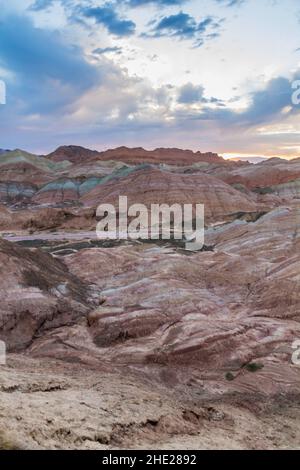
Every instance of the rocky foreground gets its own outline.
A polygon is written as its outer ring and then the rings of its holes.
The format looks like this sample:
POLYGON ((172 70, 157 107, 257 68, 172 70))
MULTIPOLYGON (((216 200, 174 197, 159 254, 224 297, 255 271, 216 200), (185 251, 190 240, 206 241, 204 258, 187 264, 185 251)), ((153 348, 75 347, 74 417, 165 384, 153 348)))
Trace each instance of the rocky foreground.
POLYGON ((294 342, 300 339, 300 162, 274 159, 255 165, 242 162, 227 162, 218 156, 171 149, 151 152, 123 148, 101 153, 75 147, 63 147, 48 156, 36 156, 21 151, 5 152, 0 155, 0 280, 0 339, 6 343, 9 352, 6 366, 0 366, 0 448, 162 448, 167 449, 240 448, 300 448, 300 367, 292 359, 294 342), (205 245, 201 252, 187 252, 178 241, 99 241, 95 233, 97 205, 102 202, 115 203, 119 195, 128 195, 129 203, 204 203, 206 211, 205 245))

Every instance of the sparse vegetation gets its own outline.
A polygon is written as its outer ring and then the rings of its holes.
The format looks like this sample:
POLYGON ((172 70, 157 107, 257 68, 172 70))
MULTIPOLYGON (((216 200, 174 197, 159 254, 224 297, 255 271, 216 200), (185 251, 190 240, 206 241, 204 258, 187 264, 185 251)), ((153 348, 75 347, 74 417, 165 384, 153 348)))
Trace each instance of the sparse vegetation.
POLYGON ((0 431, 0 450, 19 450, 19 447, 16 442, 13 441, 7 434, 2 431, 0 431))
POLYGON ((263 369, 264 365, 261 363, 251 362, 253 363, 250 363, 245 366, 246 370, 253 373, 258 371, 262 369, 263 369))
POLYGON ((231 372, 227 372, 225 376, 226 380, 228 381, 232 381, 236 378, 235 377, 231 372))
POLYGON ((275 189, 272 187, 257 187, 259 188, 255 188, 254 187, 253 192, 264 195, 267 194, 271 194, 275 192, 275 189))

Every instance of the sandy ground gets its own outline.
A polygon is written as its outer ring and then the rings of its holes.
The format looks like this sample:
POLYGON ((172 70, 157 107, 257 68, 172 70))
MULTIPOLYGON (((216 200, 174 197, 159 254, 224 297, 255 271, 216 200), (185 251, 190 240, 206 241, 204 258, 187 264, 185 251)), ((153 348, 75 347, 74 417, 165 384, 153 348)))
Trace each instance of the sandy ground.
POLYGON ((182 393, 143 381, 127 373, 110 373, 104 370, 88 369, 77 364, 68 364, 58 361, 33 359, 20 355, 9 355, 6 367, 0 365, 0 448, 17 449, 187 449, 300 449, 300 416, 299 397, 278 397, 274 401, 249 397, 241 399, 237 396, 213 398, 205 401, 197 400, 192 394, 182 393))

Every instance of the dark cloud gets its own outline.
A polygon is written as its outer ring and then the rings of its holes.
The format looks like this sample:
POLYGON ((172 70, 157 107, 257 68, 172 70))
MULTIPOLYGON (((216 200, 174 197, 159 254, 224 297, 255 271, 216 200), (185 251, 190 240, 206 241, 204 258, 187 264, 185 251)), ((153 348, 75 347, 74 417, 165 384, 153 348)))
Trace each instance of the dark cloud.
POLYGON ((108 53, 112 53, 121 54, 123 49, 120 47, 114 46, 116 47, 112 47, 98 48, 92 51, 94 54, 98 55, 102 55, 108 53))
POLYGON ((279 77, 269 81, 265 89, 252 94, 252 100, 250 106, 242 115, 243 123, 251 125, 256 125, 270 121, 279 115, 285 107, 291 105, 291 83, 287 78, 279 77))
POLYGON ((89 18, 93 18, 97 24, 100 24, 107 28, 108 32, 119 37, 132 35, 135 32, 136 26, 134 22, 130 20, 124 19, 120 17, 115 9, 114 5, 107 3, 100 7, 90 7, 82 8, 81 12, 85 17, 89 18))
POLYGON ((208 16, 198 22, 190 15, 181 11, 177 14, 164 17, 156 22, 151 22, 152 28, 150 32, 143 35, 143 37, 150 37, 154 38, 165 37, 177 37, 180 39, 191 39, 195 40, 195 45, 199 46, 203 44, 205 39, 218 36, 218 30, 221 24, 222 20, 217 20, 212 17, 208 16), (210 30, 209 34, 205 34, 210 30))
MULTIPOLYGON (((65 6, 63 7, 68 7, 72 9, 74 7, 76 2, 73 0, 35 0, 29 7, 28 9, 32 11, 36 11, 38 12, 43 10, 47 10, 49 8, 54 5, 55 2, 60 1, 61 5, 65 6)), ((81 0, 81 4, 85 3, 89 0, 81 0)))
MULTIPOLYGON (((119 0, 114 4, 121 3, 127 5, 131 7, 137 7, 142 6, 149 5, 166 6, 164 7, 173 6, 179 6, 190 1, 191 0, 119 0)), ((30 9, 37 11, 39 11, 47 8, 53 4, 55 0, 35 0, 33 4, 31 5, 30 9)), ((67 4, 68 5, 76 2, 72 2, 72 0, 60 0, 63 5, 67 4)), ((83 1, 79 2, 83 4, 83 1)))
POLYGON ((214 0, 218 3, 224 5, 228 7, 231 7, 238 6, 246 2, 246 0, 214 0))
MULTIPOLYGON (((155 5, 159 7, 180 6, 191 1, 192 0, 119 0, 114 3, 121 3, 127 5, 131 7, 137 7, 151 5, 155 5)), ((35 0, 30 9, 37 11, 39 11, 47 8, 53 4, 55 0, 35 0)), ((246 2, 246 0, 212 0, 215 2, 228 7, 238 6, 246 2)), ((63 5, 69 5, 76 2, 70 0, 60 0, 63 5)))
MULTIPOLYGON (((83 18, 90 18, 94 19, 96 23, 105 27, 108 32, 118 37, 130 36, 134 34, 136 30, 136 24, 131 20, 120 16, 118 9, 120 4, 126 7, 134 7, 151 5, 155 5, 159 7, 180 6, 190 0, 130 0, 108 1, 99 6, 94 3, 87 0, 83 0, 79 4, 71 0, 60 0, 61 4, 67 8, 69 19, 77 22, 81 22, 83 18)), ((195 39, 195 46, 201 46, 205 39, 213 39, 219 36, 219 27, 223 20, 217 20, 210 16, 205 17, 202 21, 197 22, 195 18, 188 14, 181 11, 178 13, 155 20, 153 20, 148 24, 152 26, 152 31, 141 34, 144 37, 152 37, 175 36, 181 39, 195 39), (207 33, 206 38, 203 36, 207 33)), ((54 0, 36 0, 30 7, 31 10, 38 11, 50 7, 54 2, 54 0)), ((214 0, 219 3, 223 3, 230 7, 244 0, 214 0)))
POLYGON ((182 105, 199 104, 212 104, 217 105, 221 107, 225 106, 224 102, 214 97, 208 98, 204 97, 204 93, 205 91, 203 85, 195 85, 189 82, 180 87, 178 90, 177 102, 182 105))
MULTIPOLYGON (((82 17, 94 19, 96 23, 105 27, 109 33, 119 37, 128 36, 134 34, 136 26, 134 22, 120 16, 117 10, 118 4, 114 2, 107 2, 100 6, 96 6, 92 3, 86 0, 82 0, 80 3, 73 0, 60 0, 60 3, 65 7, 70 19, 76 22, 80 22, 82 17)), ((28 8, 33 11, 40 11, 48 8, 53 5, 55 0, 37 0, 28 8)))
POLYGON ((123 0, 123 2, 133 7, 135 7, 152 4, 159 6, 172 6, 181 5, 190 0, 123 0))

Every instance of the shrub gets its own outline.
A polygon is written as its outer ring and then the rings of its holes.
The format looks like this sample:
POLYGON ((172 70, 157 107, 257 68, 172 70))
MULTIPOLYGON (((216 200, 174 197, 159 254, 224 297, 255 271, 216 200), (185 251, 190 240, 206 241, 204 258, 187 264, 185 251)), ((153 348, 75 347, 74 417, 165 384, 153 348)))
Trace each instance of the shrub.
POLYGON ((225 376, 226 380, 231 381, 232 381, 236 378, 235 377, 231 372, 227 372, 225 376))
POLYGON ((261 363, 257 363, 254 362, 247 364, 245 367, 247 371, 252 372, 256 372, 262 369, 263 369, 264 365, 261 363))

